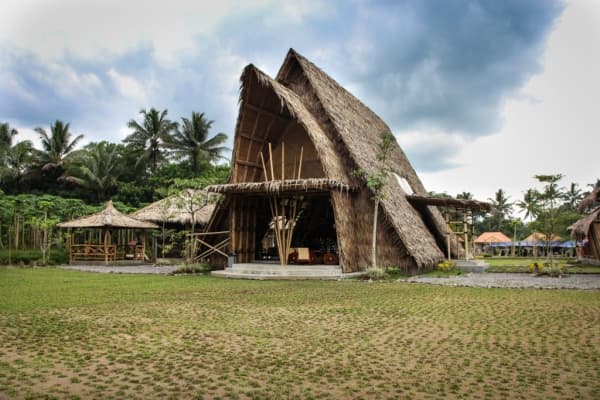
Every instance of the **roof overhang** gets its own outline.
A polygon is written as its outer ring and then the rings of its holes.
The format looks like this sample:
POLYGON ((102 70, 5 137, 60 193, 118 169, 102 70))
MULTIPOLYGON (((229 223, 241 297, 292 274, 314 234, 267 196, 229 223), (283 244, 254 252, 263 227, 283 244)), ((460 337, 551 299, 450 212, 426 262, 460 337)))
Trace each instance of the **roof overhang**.
POLYGON ((473 200, 465 200, 449 198, 441 198, 428 196, 410 195, 405 196, 409 202, 414 205, 437 206, 458 209, 468 209, 472 211, 487 212, 491 211, 491 204, 473 200))
POLYGON ((335 180, 320 178, 314 178, 312 179, 301 179, 279 180, 260 182, 250 182, 230 184, 214 185, 209 186, 205 189, 209 192, 225 194, 272 194, 318 192, 327 192, 331 191, 348 192, 356 190, 351 186, 335 180))

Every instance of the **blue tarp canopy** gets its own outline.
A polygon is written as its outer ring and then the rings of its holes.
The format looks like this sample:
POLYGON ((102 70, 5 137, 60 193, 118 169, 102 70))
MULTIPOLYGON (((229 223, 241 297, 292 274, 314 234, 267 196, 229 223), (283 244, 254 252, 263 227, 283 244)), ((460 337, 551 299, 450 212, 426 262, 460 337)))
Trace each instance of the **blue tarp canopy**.
MULTIPOLYGON (((554 241, 550 242, 550 247, 573 248, 577 246, 582 246, 586 244, 588 240, 580 241, 571 240, 566 242, 554 241)), ((546 242, 523 241, 516 241, 514 243, 516 247, 546 247, 546 242)), ((498 242, 496 243, 490 243, 489 246, 492 247, 511 247, 513 244, 513 242, 498 242)))

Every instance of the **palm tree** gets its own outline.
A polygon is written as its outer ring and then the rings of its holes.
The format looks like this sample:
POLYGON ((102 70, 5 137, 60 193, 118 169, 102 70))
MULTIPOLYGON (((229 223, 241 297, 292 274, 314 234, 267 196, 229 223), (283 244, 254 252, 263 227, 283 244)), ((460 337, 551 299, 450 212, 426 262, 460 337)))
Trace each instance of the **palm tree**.
POLYGON ((13 137, 17 135, 18 131, 15 129, 10 127, 9 123, 0 123, 0 148, 4 149, 9 147, 12 145, 12 141, 13 137))
POLYGON ((539 197, 539 193, 534 189, 528 189, 523 196, 523 200, 517 202, 516 204, 519 209, 525 213, 524 219, 530 218, 532 220, 538 216, 540 211, 539 197))
POLYGON ((565 204, 570 208, 574 210, 577 206, 583 197, 583 192, 579 188, 577 183, 572 182, 567 190, 564 194, 565 204))
POLYGON ((139 113, 144 115, 142 125, 133 119, 128 122, 128 127, 135 131, 124 139, 124 142, 132 145, 135 151, 139 152, 137 164, 150 161, 152 172, 155 172, 159 161, 164 158, 162 149, 167 147, 171 140, 170 132, 177 128, 177 123, 173 122, 166 118, 168 111, 166 109, 159 113, 154 107, 147 111, 143 108, 139 113))
POLYGON ((173 148, 175 157, 180 158, 188 158, 193 172, 198 173, 202 162, 214 162, 221 158, 221 152, 228 150, 226 146, 221 146, 228 138, 225 133, 219 133, 209 139, 208 137, 209 131, 214 121, 206 119, 203 113, 192 112, 192 119, 182 118, 181 129, 177 130, 172 139, 171 146, 173 148))
POLYGON ((35 150, 30 140, 25 140, 15 144, 6 151, 5 160, 5 165, 2 172, 2 181, 10 181, 18 193, 23 179, 32 165, 34 158, 35 150))
POLYGON ((500 188, 495 194, 494 198, 487 199, 492 203, 493 209, 492 214, 496 223, 496 227, 499 231, 502 223, 508 214, 512 213, 513 204, 507 200, 511 196, 507 196, 503 189, 500 188))
POLYGON ((473 194, 470 192, 461 192, 456 195, 456 199, 471 200, 475 199, 474 198, 473 194))
POLYGON ((69 131, 69 123, 65 123, 57 119, 54 124, 50 126, 51 133, 49 136, 43 128, 38 127, 34 130, 39 134, 41 142, 42 150, 39 154, 39 163, 43 171, 62 168, 67 157, 72 152, 79 141, 83 138, 83 133, 71 140, 72 135, 69 131))
POLYGON ((111 191, 116 187, 118 176, 119 161, 118 144, 103 141, 96 143, 90 143, 73 158, 72 166, 69 170, 69 175, 62 179, 88 189, 94 193, 97 200, 104 201, 108 199, 111 191))

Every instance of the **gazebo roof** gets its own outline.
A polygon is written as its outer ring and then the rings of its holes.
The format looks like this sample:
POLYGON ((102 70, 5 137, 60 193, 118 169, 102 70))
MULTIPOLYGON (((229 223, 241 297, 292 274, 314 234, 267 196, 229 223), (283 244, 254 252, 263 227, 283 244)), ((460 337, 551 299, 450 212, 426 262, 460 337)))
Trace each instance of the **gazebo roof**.
POLYGON ((478 243, 496 243, 511 242, 511 239, 501 232, 484 232, 473 242, 478 243))
MULTIPOLYGON (((546 242, 548 237, 544 234, 539 232, 533 232, 533 233, 528 236, 528 237, 524 239, 524 241, 537 242, 546 242)), ((551 239, 551 241, 561 241, 562 239, 561 237, 557 235, 553 235, 551 239)))
POLYGON ((115 209, 111 200, 109 200, 104 210, 89 216, 84 217, 57 224, 61 228, 101 228, 105 227, 120 228, 143 229, 158 229, 158 226, 152 223, 139 220, 128 216, 115 209))
MULTIPOLYGON (((145 207, 130 214, 130 216, 139 220, 145 221, 164 222, 182 224, 190 224, 192 221, 191 213, 186 208, 178 207, 176 194, 152 203, 145 207)), ((203 225, 207 224, 215 207, 214 203, 208 203, 195 213, 195 223, 203 225)), ((192 197, 197 191, 193 189, 185 189, 192 197)), ((218 196, 213 194, 212 196, 218 196)))

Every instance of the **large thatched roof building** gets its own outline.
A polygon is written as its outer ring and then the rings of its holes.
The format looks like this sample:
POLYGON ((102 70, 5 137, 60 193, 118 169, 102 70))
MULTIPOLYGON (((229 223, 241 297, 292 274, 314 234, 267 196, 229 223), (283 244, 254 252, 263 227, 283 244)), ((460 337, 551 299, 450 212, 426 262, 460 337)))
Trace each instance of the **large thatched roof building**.
MULTIPOLYGON (((373 210, 372 196, 363 179, 352 175, 358 168, 371 173, 376 172, 381 132, 391 130, 375 113, 306 58, 290 49, 275 79, 249 64, 241 75, 240 105, 234 140, 231 175, 228 184, 209 187, 210 191, 223 193, 225 197, 213 214, 209 229, 216 231, 231 230, 231 248, 237 255, 239 262, 250 262, 260 257, 260 246, 272 220, 268 199, 276 194, 281 198, 296 198, 301 209, 292 240, 295 245, 314 249, 321 246, 321 251, 335 252, 344 272, 357 271, 369 265, 373 210)), ((427 196, 425 188, 399 145, 394 140, 389 157, 389 167, 396 173, 389 181, 380 205, 377 253, 378 264, 401 266, 407 270, 430 269, 444 258, 446 225, 437 208, 411 200, 410 195, 427 196)))
POLYGON ((208 202, 205 204, 198 204, 192 203, 190 207, 183 203, 188 199, 193 199, 201 194, 199 190, 191 189, 187 189, 183 192, 187 195, 172 195, 152 203, 130 214, 130 216, 138 220, 161 223, 177 224, 182 225, 191 225, 192 221, 199 225, 203 226, 208 223, 215 206, 213 202, 208 202))

